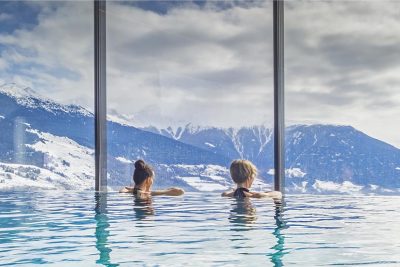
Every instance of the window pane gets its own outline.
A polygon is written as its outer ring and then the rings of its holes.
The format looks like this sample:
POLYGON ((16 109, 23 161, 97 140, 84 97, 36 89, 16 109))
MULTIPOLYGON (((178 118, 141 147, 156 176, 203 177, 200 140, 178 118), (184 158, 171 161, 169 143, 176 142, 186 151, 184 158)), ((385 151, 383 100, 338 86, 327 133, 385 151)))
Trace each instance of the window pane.
POLYGON ((400 54, 398 50, 400 38, 397 32, 400 27, 399 15, 400 3, 395 1, 291 1, 286 3, 286 55, 287 123, 292 125, 287 132, 287 167, 290 171, 287 175, 287 184, 294 189, 315 192, 351 192, 368 191, 385 193, 400 189, 400 140, 399 136, 400 96, 399 84, 400 54))
POLYGON ((94 187, 93 114, 93 1, 0 1, 0 157, 0 188, 27 187, 85 189, 94 187))
POLYGON ((270 1, 241 1, 233 3, 218 1, 195 3, 183 1, 152 1, 116 2, 108 2, 107 11, 108 117, 110 121, 109 127, 108 160, 111 184, 124 185, 132 183, 133 161, 141 158, 152 164, 156 171, 155 187, 178 185, 190 190, 223 190, 231 185, 228 168, 232 159, 243 158, 253 161, 260 170, 260 180, 256 187, 267 187, 266 183, 271 181, 271 170, 273 163, 272 123, 273 119, 272 44, 272 5, 270 1))

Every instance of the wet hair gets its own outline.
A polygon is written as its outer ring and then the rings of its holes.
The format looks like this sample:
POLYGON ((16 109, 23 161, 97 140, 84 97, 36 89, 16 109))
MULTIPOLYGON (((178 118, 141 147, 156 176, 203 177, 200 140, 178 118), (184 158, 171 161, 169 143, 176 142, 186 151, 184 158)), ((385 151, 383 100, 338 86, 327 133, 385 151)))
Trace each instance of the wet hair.
POLYGON ((257 169, 254 165, 254 164, 247 160, 235 160, 231 163, 230 168, 230 173, 233 180, 237 184, 246 182, 250 177, 255 177, 257 174, 257 169))
POLYGON ((140 159, 134 163, 135 168, 133 176, 133 180, 135 184, 136 185, 140 185, 149 178, 155 175, 152 168, 142 160, 140 159))

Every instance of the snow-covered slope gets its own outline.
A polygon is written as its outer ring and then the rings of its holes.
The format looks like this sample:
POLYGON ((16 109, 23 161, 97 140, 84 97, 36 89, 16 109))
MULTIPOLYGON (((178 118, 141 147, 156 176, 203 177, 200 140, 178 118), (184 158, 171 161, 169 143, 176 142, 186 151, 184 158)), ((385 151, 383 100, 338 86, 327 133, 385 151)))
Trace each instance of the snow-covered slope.
POLYGON ((38 137, 41 140, 33 144, 26 144, 26 146, 34 150, 42 153, 44 163, 42 167, 30 165, 4 163, 0 162, 0 189, 4 189, 28 187, 51 189, 73 189, 80 190, 93 189, 94 173, 94 150, 81 146, 72 140, 65 137, 55 136, 49 133, 43 133, 29 128, 27 131, 38 136, 38 137))
MULTIPOLYGON (((230 177, 229 170, 225 167, 217 165, 194 165, 176 164, 171 165, 163 165, 157 166, 164 175, 167 174, 167 176, 174 179, 181 180, 193 188, 200 191, 221 191, 230 189, 235 187, 235 185, 230 177)), ((260 190, 271 190, 271 185, 266 183, 262 179, 258 178, 253 182, 253 188, 260 190)))

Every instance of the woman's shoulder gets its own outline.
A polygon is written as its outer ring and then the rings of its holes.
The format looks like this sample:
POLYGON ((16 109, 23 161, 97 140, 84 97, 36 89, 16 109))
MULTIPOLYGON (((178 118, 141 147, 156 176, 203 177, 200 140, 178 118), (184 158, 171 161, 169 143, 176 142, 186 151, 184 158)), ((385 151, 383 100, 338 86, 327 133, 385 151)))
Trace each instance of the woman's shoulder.
POLYGON ((230 191, 228 191, 221 193, 221 196, 224 197, 233 197, 234 193, 234 190, 230 191))

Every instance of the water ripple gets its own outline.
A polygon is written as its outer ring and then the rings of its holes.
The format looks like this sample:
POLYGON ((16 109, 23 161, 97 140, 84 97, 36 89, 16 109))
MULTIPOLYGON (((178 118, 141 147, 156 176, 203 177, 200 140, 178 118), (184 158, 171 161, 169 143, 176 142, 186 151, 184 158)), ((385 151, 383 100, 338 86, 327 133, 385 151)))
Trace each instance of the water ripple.
POLYGON ((330 196, 288 195, 284 207, 275 206, 270 200, 252 200, 240 201, 221 197, 217 194, 189 193, 182 197, 161 197, 150 200, 139 200, 130 196, 116 193, 96 194, 89 192, 55 192, 39 191, 26 194, 19 192, 0 192, 0 266, 26 266, 40 264, 59 266, 89 266, 97 264, 108 266, 156 265, 161 266, 236 266, 240 265, 263 266, 319 266, 342 265, 367 265, 400 266, 400 226, 399 197, 359 196, 330 196))

